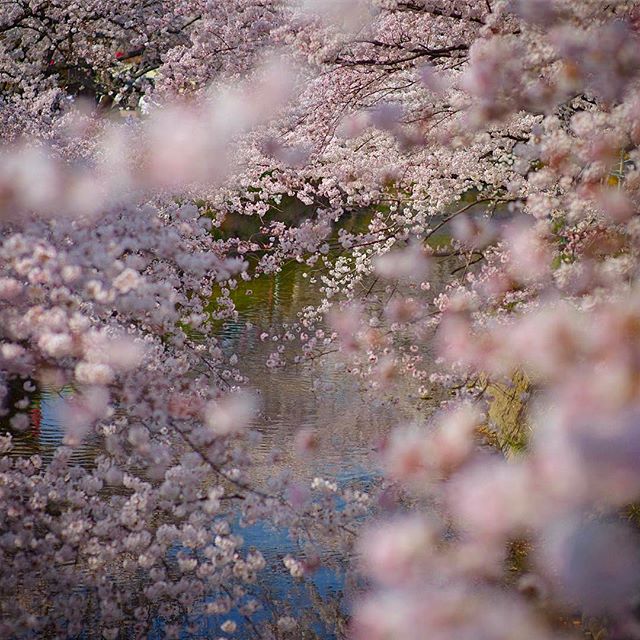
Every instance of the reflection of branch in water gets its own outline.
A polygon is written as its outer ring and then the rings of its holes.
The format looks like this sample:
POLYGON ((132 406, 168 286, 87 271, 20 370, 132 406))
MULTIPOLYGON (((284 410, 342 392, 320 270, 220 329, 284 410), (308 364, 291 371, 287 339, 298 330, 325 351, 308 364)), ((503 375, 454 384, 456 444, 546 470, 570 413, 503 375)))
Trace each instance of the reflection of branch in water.
POLYGON ((341 610, 342 592, 334 594, 335 596, 325 601, 314 583, 310 582, 306 584, 309 597, 314 609, 325 623, 335 630, 337 639, 346 638, 349 619, 341 610))
MULTIPOLYGON (((275 640, 294 640, 292 638, 310 640, 323 640, 331 636, 339 640, 346 638, 348 618, 340 609, 341 589, 330 595, 327 599, 323 598, 315 584, 311 580, 297 579, 295 585, 287 587, 287 596, 285 600, 279 599, 270 586, 263 583, 252 592, 268 613, 268 617, 261 622, 259 630, 255 624, 250 623, 256 638, 263 640, 267 638, 275 640), (296 630, 283 630, 277 622, 284 617, 292 617, 297 623, 296 630), (295 607, 298 600, 305 600, 304 608, 295 607), (294 592, 299 593, 296 598, 291 597, 294 592)), ((248 623, 250 618, 244 616, 248 623)))

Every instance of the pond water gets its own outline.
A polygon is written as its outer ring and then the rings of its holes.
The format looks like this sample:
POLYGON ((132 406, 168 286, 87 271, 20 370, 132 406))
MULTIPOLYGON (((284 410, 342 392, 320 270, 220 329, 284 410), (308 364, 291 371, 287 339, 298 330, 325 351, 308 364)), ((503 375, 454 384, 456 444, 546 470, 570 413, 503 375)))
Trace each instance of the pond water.
MULTIPOLYGON (((306 267, 294 263, 279 274, 240 284, 234 296, 239 313, 235 320, 220 323, 214 335, 226 355, 237 355, 240 369, 259 399, 260 413, 255 417, 254 428, 263 436, 253 451, 252 481, 259 486, 274 475, 286 470, 302 481, 318 476, 343 482, 368 484, 379 475, 378 445, 391 428, 400 421, 415 418, 416 402, 410 395, 382 396, 372 402, 370 394, 365 397, 357 380, 347 372, 340 353, 329 353, 314 362, 274 369, 267 367, 266 362, 275 345, 270 340, 261 340, 261 334, 293 324, 302 308, 319 302, 319 291, 305 275, 306 267), (314 456, 302 459, 295 452, 295 435, 300 428, 313 428, 319 435, 319 449, 314 456), (281 450, 278 464, 274 465, 270 455, 275 446, 281 450)), ((239 529, 246 545, 261 549, 269 566, 260 576, 258 589, 270 606, 281 614, 309 618, 310 630, 304 637, 328 639, 342 637, 340 621, 348 612, 349 601, 343 597, 344 578, 339 569, 320 569, 304 584, 291 578, 282 562, 283 556, 295 549, 286 532, 265 524, 239 529)), ((62 441, 65 432, 56 415, 57 409, 71 391, 42 390, 35 397, 31 408, 32 430, 16 440, 16 452, 20 454, 40 453, 46 459, 62 441)), ((219 637, 219 622, 235 615, 225 615, 223 619, 214 616, 198 620, 198 637, 219 637)), ((75 450, 73 459, 88 465, 97 452, 98 442, 88 440, 75 450)), ((251 637, 238 613, 235 618, 240 628, 234 637, 251 637)), ((159 620, 150 638, 163 638, 162 625, 159 620)))

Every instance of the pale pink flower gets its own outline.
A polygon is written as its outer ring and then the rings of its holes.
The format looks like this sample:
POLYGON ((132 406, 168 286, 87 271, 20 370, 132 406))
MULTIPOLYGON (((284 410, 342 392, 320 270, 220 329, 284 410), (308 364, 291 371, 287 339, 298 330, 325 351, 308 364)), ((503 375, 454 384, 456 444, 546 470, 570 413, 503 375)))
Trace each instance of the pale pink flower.
POLYGON ((114 379, 114 373, 111 367, 106 364, 87 362, 79 362, 75 368, 75 376, 78 382, 83 384, 98 385, 109 385, 114 379))
POLYGON ((208 402, 204 409, 204 416, 205 422, 217 435, 226 436, 240 433, 248 427, 252 420, 257 409, 256 401, 254 397, 246 393, 241 393, 228 394, 219 400, 208 402))
POLYGON ((130 268, 125 268, 113 281, 113 285, 120 293, 127 293, 138 288, 142 281, 142 279, 139 273, 130 268))
POLYGON ((415 580, 425 571, 435 549, 434 545, 437 538, 437 530, 431 522, 419 516, 411 516, 397 519, 367 530, 359 542, 359 551, 367 572, 379 582, 385 584, 402 584, 415 580))

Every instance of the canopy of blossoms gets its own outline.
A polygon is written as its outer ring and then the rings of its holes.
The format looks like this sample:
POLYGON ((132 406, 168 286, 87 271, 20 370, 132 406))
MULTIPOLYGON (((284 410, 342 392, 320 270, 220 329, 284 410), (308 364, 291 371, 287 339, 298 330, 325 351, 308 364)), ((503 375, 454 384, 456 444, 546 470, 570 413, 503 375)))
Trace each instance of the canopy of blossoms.
MULTIPOLYGON (((251 0, 6 0, 0 7, 0 638, 146 637, 161 618, 165 637, 202 637, 186 623, 194 611, 219 617, 239 611, 249 633, 263 639, 304 637, 292 616, 254 617, 262 605, 249 595, 266 564, 262 552, 243 545, 236 525, 263 522, 287 529, 302 548, 283 562, 294 578, 305 579, 323 562, 311 549, 330 544, 346 559, 358 592, 339 637, 371 640, 568 638, 638 638, 640 583, 640 284, 640 2, 634 0, 251 0), (264 335, 275 345, 267 363, 273 369, 316 360, 336 349, 368 398, 407 393, 417 406, 430 399, 419 420, 392 430, 379 449, 385 478, 358 491, 319 477, 303 487, 284 474, 265 484, 252 480, 255 400, 236 360, 209 335, 217 321, 237 317, 232 294, 239 284, 280 272, 292 260, 318 272, 323 300, 301 312, 296 323, 264 335), (21 455, 14 443, 29 430, 31 398, 40 387, 73 389, 63 404, 64 444, 49 458, 21 455), (78 465, 73 451, 87 440, 100 443, 92 465, 78 465), (253 234, 227 232, 229 221, 242 217, 256 226, 253 234), (445 286, 435 286, 434 273, 446 272, 445 286)), ((300 456, 313 455, 317 434, 301 429, 295 444, 300 456)), ((239 637, 231 618, 221 624, 220 637, 239 637)))

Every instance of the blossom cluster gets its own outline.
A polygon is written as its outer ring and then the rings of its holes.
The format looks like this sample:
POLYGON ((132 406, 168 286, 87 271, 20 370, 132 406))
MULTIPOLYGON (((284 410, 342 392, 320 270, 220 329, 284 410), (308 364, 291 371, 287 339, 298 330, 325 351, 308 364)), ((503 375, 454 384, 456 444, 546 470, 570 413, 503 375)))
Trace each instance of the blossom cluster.
MULTIPOLYGON (((636 0, 364 0, 356 2, 277 0, 67 2, 9 0, 0 9, 0 493, 0 637, 78 637, 89 624, 108 638, 145 635, 157 620, 176 638, 197 612, 216 617, 220 634, 238 634, 237 614, 261 637, 287 638, 298 632, 298 620, 282 613, 259 629, 251 618, 259 608, 250 591, 267 563, 260 550, 245 548, 237 526, 264 521, 286 529, 303 548, 282 560, 292 578, 305 580, 324 562, 320 548, 339 548, 362 578, 349 632, 354 638, 559 638, 571 633, 639 638, 637 613, 640 377, 640 223, 640 3, 636 0), (273 346, 269 369, 309 362, 339 349, 346 368, 372 398, 408 395, 416 410, 379 445, 382 492, 319 477, 303 485, 282 474, 261 485, 252 475, 256 407, 236 355, 227 354, 211 332, 216 321, 238 317, 232 297, 238 283, 280 272, 292 260, 301 265, 323 300, 302 310, 295 322, 259 336, 273 346), (42 455, 21 456, 19 442, 29 436, 31 397, 38 388, 73 389, 62 402, 63 446, 42 455), (83 466, 73 452, 88 441, 96 454, 83 466), (250 221, 252 232, 233 231, 237 219, 250 221)), ((317 433, 302 429, 293 445, 300 456, 315 455, 317 433)))

